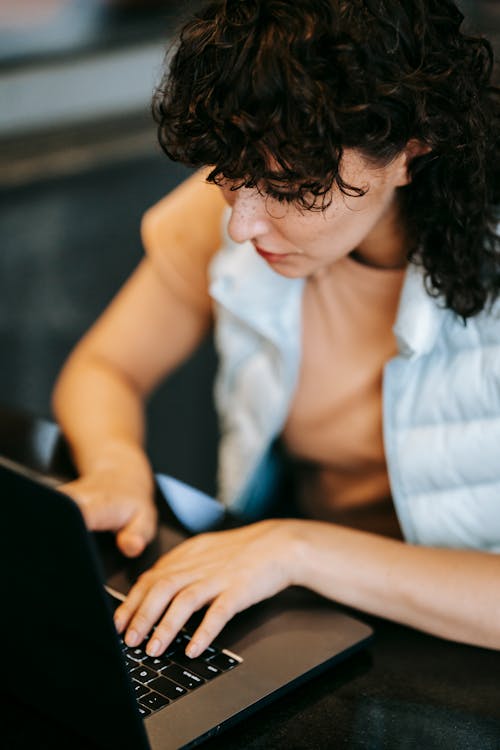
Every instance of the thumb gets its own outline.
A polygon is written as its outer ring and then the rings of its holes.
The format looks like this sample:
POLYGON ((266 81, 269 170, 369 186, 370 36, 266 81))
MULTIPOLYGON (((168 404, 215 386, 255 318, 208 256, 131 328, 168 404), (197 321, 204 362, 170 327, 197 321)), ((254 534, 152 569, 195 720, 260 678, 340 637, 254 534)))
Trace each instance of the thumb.
POLYGON ((136 557, 142 553, 149 542, 153 539, 156 529, 156 517, 151 518, 143 514, 137 514, 124 526, 116 533, 116 542, 118 547, 123 554, 129 557, 136 557))

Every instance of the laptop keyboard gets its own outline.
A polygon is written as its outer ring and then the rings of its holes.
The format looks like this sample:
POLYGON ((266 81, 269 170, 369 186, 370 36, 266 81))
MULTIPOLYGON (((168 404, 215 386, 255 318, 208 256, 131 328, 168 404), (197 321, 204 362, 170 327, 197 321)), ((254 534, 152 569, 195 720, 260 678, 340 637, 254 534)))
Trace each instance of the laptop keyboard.
POLYGON ((202 655, 193 659, 188 658, 184 652, 191 635, 184 628, 160 657, 147 656, 145 649, 146 641, 140 647, 128 647, 121 638, 121 644, 126 664, 137 699, 140 714, 145 717, 194 690, 225 672, 234 668, 242 661, 240 657, 225 649, 209 646, 202 655))

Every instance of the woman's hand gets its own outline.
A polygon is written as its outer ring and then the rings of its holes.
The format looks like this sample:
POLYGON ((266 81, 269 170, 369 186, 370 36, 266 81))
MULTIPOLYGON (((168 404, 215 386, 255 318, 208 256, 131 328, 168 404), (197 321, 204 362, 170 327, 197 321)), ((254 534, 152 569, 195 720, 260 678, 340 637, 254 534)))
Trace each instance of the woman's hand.
POLYGON ((234 530, 199 535, 188 540, 160 558, 154 566, 140 577, 121 606, 115 612, 115 625, 130 646, 138 646, 158 623, 145 650, 152 656, 161 654, 194 612, 210 604, 185 653, 192 658, 202 653, 233 615, 291 585, 304 586, 333 601, 446 638, 489 648, 500 649, 500 607, 498 593, 500 574, 500 555, 470 550, 424 547, 321 521, 290 519, 264 521, 234 530))
POLYGON ((102 463, 72 482, 59 486, 58 489, 73 498, 80 508, 86 524, 90 530, 99 531, 107 530, 115 532, 117 545, 121 552, 130 557, 138 556, 153 538, 157 527, 157 510, 153 499, 154 485, 152 473, 145 463, 129 460, 119 460, 117 456, 110 460, 104 459, 102 463))
POLYGON ((296 581, 297 543, 296 522, 287 520, 267 520, 234 530, 202 534, 188 540, 161 557, 155 565, 140 577, 121 606, 115 611, 115 622, 118 632, 125 632, 125 641, 130 646, 139 645, 158 622, 146 650, 153 657, 162 653, 195 611, 210 603, 208 610, 192 638, 186 652, 191 658, 201 654, 234 615, 244 609, 279 592, 296 581))

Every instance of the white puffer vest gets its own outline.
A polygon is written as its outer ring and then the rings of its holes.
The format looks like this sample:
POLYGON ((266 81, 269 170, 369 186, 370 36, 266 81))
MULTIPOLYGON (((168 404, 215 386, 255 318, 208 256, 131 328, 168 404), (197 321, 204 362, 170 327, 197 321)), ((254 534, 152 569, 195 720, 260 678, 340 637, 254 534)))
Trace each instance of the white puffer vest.
MULTIPOLYGON (((410 265, 406 275, 394 330, 400 353, 385 366, 383 392, 385 449, 393 500, 405 538, 409 542, 434 546, 473 548, 500 552, 500 303, 463 324, 462 320, 426 293, 420 269, 410 265)), ((216 310, 216 340, 220 361, 215 387, 215 399, 220 418, 222 434, 219 459, 219 488, 222 501, 249 519, 260 517, 265 511, 273 481, 272 444, 283 428, 297 380, 301 353, 301 311, 303 279, 289 280, 273 272, 248 243, 236 244, 226 235, 224 244, 210 266, 211 292, 216 310)))

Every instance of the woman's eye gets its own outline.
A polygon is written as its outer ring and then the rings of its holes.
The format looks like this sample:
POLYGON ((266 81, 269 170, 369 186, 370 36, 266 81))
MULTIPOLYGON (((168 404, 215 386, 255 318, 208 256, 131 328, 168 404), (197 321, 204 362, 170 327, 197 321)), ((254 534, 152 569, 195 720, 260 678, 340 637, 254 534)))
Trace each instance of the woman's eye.
POLYGON ((287 203, 292 204, 296 199, 297 196, 273 190, 268 188, 266 191, 266 195, 273 200, 275 200, 281 203, 287 203))

